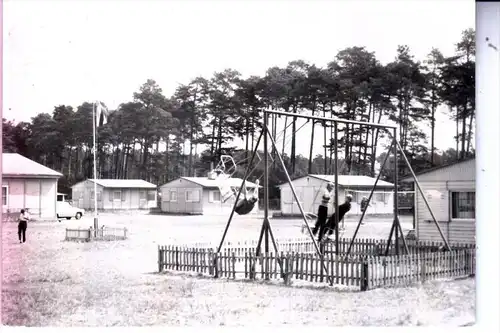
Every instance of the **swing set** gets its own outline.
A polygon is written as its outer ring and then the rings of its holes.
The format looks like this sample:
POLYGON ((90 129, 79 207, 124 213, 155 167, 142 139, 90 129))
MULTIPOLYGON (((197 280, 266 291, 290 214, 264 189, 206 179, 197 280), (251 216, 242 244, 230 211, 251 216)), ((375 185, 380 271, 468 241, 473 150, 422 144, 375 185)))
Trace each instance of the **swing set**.
MULTIPOLYGON (((338 169, 338 124, 357 125, 369 128, 375 128, 386 132, 392 140, 380 169, 382 171, 391 152, 394 158, 394 182, 393 221, 384 255, 388 255, 393 236, 394 237, 396 256, 400 250, 398 233, 400 234, 406 254, 410 253, 400 224, 398 209, 398 166, 399 158, 402 157, 410 172, 437 229, 444 243, 444 248, 448 251, 452 250, 441 229, 413 170, 401 146, 397 140, 397 126, 360 121, 307 115, 270 110, 263 110, 263 123, 262 130, 258 138, 240 187, 238 191, 232 189, 230 196, 234 196, 235 201, 219 244, 216 250, 216 255, 220 252, 230 226, 241 195, 246 186, 246 181, 254 170, 251 166, 256 157, 260 142, 263 137, 263 152, 264 173, 263 197, 264 215, 261 229, 256 249, 256 257, 261 255, 262 242, 264 239, 264 253, 269 253, 270 239, 276 253, 279 252, 277 243, 274 237, 270 223, 269 208, 269 151, 273 152, 284 172, 310 238, 318 255, 324 255, 315 239, 308 221, 308 214, 303 208, 279 150, 273 134, 277 117, 289 117, 300 118, 325 123, 332 123, 333 130, 334 196, 334 208, 339 206, 338 169), (269 127, 269 117, 273 117, 272 132, 269 127), (270 150, 269 141, 272 146, 270 150)), ((362 213, 345 256, 349 255, 367 210, 366 208, 362 213)), ((222 175, 221 180, 228 179, 235 172, 220 165, 213 171, 222 175)), ((338 226, 335 230, 335 253, 340 256, 339 245, 339 230, 338 226)), ((372 198, 376 187, 381 175, 379 172, 368 198, 368 203, 372 198)), ((232 158, 225 157, 225 161, 231 162, 236 170, 236 164, 232 158)), ((339 226, 338 214, 335 214, 335 225, 339 226)), ((322 268, 326 273, 327 269, 323 262, 322 268)), ((221 185, 221 194, 225 185, 221 185)), ((279 266, 283 264, 278 260, 279 266)), ((303 127, 300 127, 293 135, 303 127)))

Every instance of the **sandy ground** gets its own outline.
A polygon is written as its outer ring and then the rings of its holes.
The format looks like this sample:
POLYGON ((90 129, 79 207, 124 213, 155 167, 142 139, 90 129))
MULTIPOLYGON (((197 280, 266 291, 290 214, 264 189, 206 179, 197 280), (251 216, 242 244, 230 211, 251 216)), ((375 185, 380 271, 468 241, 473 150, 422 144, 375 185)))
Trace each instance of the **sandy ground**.
MULTIPOLYGON (((407 288, 378 289, 366 292, 356 292, 334 287, 312 286, 296 281, 292 287, 285 287, 280 280, 272 283, 218 280, 175 273, 157 274, 157 246, 172 243, 212 242, 218 243, 226 225, 227 217, 185 217, 146 215, 107 215, 100 216, 100 223, 110 227, 123 226, 129 228, 129 240, 112 242, 72 243, 64 241, 65 228, 73 226, 89 227, 92 223, 92 217, 85 217, 79 221, 45 222, 33 222, 28 226, 28 242, 20 245, 17 239, 17 224, 5 223, 2 227, 2 324, 7 325, 40 326, 121 326, 170 325, 208 325, 299 324, 372 326, 415 325, 462 325, 475 321, 475 281, 471 279, 449 282, 433 282, 407 288)), ((252 240, 258 238, 262 218, 244 219, 237 216, 229 229, 227 240, 252 240)), ((381 218, 368 220, 361 228, 359 237, 372 238, 387 238, 392 221, 381 218)), ((274 219, 271 223, 276 238, 304 237, 300 231, 301 221, 274 219)), ((351 237, 356 225, 354 221, 347 220, 344 236, 351 237)), ((401 219, 405 231, 411 228, 410 220, 401 219)))

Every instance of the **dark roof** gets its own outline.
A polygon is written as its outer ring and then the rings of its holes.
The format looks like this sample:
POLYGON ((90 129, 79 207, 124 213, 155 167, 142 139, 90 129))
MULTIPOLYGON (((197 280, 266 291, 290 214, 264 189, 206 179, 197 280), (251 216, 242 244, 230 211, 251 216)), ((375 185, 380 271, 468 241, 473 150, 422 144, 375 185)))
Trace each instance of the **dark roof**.
POLYGON ((21 178, 59 178, 63 176, 62 174, 43 165, 16 153, 2 153, 2 177, 21 178))
MULTIPOLYGON (((475 157, 470 157, 472 158, 468 158, 450 163, 448 164, 435 167, 427 169, 415 174, 417 177, 421 175, 436 171, 438 170, 447 168, 452 166, 470 161, 475 159, 475 157)), ((401 178, 401 181, 405 181, 410 180, 408 181, 413 181, 413 176, 410 174, 401 178)))

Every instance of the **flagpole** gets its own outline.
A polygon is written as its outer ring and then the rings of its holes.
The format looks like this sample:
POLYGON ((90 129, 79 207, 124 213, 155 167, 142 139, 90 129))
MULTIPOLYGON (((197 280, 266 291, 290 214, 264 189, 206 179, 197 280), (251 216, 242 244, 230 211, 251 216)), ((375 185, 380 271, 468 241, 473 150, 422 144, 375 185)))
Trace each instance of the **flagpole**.
POLYGON ((96 160, 97 160, 96 156, 97 152, 96 135, 96 121, 97 123, 96 114, 96 104, 94 101, 93 106, 93 159, 93 163, 94 185, 94 231, 96 236, 97 234, 98 225, 97 206, 97 173, 96 160))

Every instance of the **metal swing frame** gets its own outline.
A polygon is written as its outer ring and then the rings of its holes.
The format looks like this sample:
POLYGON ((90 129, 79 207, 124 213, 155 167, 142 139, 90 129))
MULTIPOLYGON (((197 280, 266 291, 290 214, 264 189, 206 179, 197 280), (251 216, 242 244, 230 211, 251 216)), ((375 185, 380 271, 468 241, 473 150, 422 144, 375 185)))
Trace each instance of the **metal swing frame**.
MULTIPOLYGON (((264 253, 269 253, 269 239, 271 239, 274 249, 278 254, 278 246, 273 234, 269 219, 269 177, 268 173, 269 145, 270 141, 277 157, 284 171, 293 195, 318 255, 323 255, 310 227, 304 210, 298 198, 296 191, 276 143, 268 126, 270 115, 308 119, 316 120, 333 123, 334 133, 334 167, 335 171, 334 178, 335 187, 334 202, 336 209, 339 205, 338 180, 338 124, 345 124, 358 125, 381 129, 385 131, 393 138, 388 151, 393 153, 395 163, 394 174, 394 205, 393 210, 394 216, 392 225, 389 235, 385 255, 388 255, 393 235, 394 233, 396 255, 399 255, 399 239, 397 233, 401 235, 406 254, 410 253, 408 249, 399 220, 398 203, 398 151, 403 158, 432 217, 434 223, 444 243, 447 250, 451 249, 436 219, 414 172, 401 146, 397 140, 397 126, 343 119, 314 116, 270 110, 263 110, 263 126, 244 176, 218 247, 215 254, 220 252, 235 212, 235 209, 245 183, 249 175, 251 166, 256 155, 261 140, 263 137, 264 161, 264 177, 263 192, 264 216, 256 250, 256 257, 261 256, 261 246, 264 239, 264 253)), ((339 254, 339 226, 338 214, 335 214, 336 218, 335 239, 335 253, 339 254)), ((359 221, 348 250, 345 256, 349 254, 364 217, 366 210, 364 210, 359 221)), ((367 200, 371 199, 381 175, 380 171, 367 200)), ((390 154, 388 153, 381 166, 381 172, 384 167, 390 154)), ((322 269, 327 272, 326 263, 322 263, 322 269)), ((282 262, 278 259, 279 266, 283 269, 282 262)))

